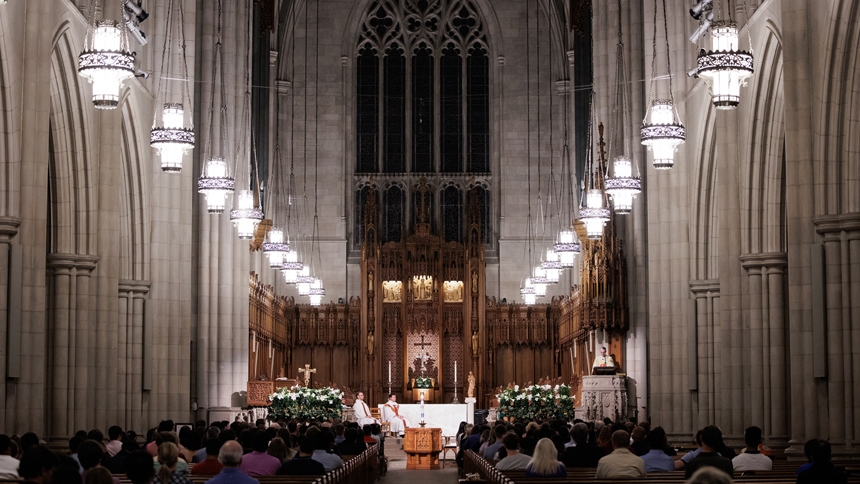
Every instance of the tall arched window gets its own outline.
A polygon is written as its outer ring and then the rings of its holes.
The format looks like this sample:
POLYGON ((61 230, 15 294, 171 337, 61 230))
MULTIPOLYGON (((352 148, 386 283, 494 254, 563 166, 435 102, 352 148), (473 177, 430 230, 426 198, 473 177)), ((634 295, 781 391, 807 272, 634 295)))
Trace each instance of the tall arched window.
MULTIPOLYGON (((466 216, 463 191, 458 188, 477 178, 490 191, 490 60, 483 22, 471 0, 373 0, 364 14, 355 51, 356 137, 355 192, 372 177, 381 186, 407 187, 411 194, 402 191, 395 198, 386 190, 380 206, 382 237, 387 241, 398 235, 403 237, 418 219, 420 199, 414 191, 422 177, 433 191, 425 197, 427 216, 434 230, 448 240, 463 240, 466 216), (403 227, 399 232, 392 227, 394 213, 400 213, 403 227), (399 206, 387 207, 396 200, 399 206)), ((362 232, 363 219, 356 218, 354 226, 356 232, 362 232)), ((491 215, 490 206, 482 212, 491 215)))

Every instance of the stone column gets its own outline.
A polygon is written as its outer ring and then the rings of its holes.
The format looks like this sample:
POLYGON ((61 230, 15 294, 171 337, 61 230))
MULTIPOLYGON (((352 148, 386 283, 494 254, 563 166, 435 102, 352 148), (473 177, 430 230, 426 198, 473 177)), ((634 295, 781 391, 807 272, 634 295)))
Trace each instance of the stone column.
POLYGON ((765 440, 771 444, 782 445, 788 442, 787 430, 786 401, 788 397, 786 381, 785 341, 784 274, 788 256, 784 252, 744 254, 740 258, 749 280, 749 291, 748 300, 745 310, 749 319, 750 361, 749 368, 751 376, 751 412, 752 418, 748 425, 759 425, 764 431, 765 440))
MULTIPOLYGON (((6 217, 0 216, 0 374, 5 378, 10 378, 7 367, 8 352, 15 340, 9 340, 13 314, 10 314, 10 302, 7 298, 9 285, 11 277, 9 264, 10 260, 10 247, 13 238, 17 235, 20 224, 20 219, 13 217, 6 217)), ((14 415, 14 409, 7 408, 7 412, 0 414, 0 428, 10 429, 12 425, 6 425, 7 415, 14 415)), ((7 385, 0 385, 0 399, 8 408, 10 401, 6 399, 7 385)), ((20 331, 17 341, 20 345, 20 331)))
POLYGON ((89 316, 89 278, 96 265, 97 257, 73 254, 49 254, 48 266, 52 273, 52 286, 49 317, 51 337, 49 380, 51 384, 49 400, 51 401, 49 438, 65 440, 79 428, 88 428, 88 398, 95 398, 92 394, 92 383, 88 378, 91 368, 78 362, 87 355, 89 340, 88 320, 89 316))
POLYGON ((716 350, 715 331, 715 300, 719 299, 720 293, 720 280, 710 279, 690 281, 690 289, 694 296, 696 308, 696 327, 697 337, 696 354, 691 354, 690 358, 697 358, 697 379, 698 409, 694 408, 694 412, 698 411, 698 418, 694 415, 693 421, 698 429, 717 422, 716 411, 716 401, 715 370, 718 366, 719 351, 716 350))
POLYGON ((123 428, 139 430, 150 423, 142 421, 142 402, 143 346, 144 300, 148 295, 151 283, 147 281, 127 280, 119 280, 119 296, 120 318, 118 330, 118 365, 117 394, 119 398, 118 412, 123 428))

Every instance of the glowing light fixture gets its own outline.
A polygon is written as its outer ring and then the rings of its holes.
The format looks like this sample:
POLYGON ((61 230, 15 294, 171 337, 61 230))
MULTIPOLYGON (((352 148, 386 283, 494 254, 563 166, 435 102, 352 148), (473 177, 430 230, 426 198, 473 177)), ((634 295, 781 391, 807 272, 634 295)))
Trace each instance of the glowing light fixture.
POLYGON ((162 126, 152 128, 150 141, 152 147, 158 150, 161 160, 161 168, 163 172, 177 173, 181 171, 184 153, 194 148, 195 136, 192 129, 184 127, 184 112, 183 105, 179 103, 166 103, 162 112, 162 126))
MULTIPOLYGON (((101 109, 113 109, 117 107, 119 102, 119 92, 123 82, 134 76, 134 55, 128 51, 128 44, 124 24, 113 20, 93 20, 90 23, 85 41, 85 49, 79 56, 78 70, 80 75, 88 79, 93 84, 93 91, 92 100, 95 107, 101 109)), ((95 9, 95 5, 89 7, 95 9)))
POLYGON ((315 279, 314 277, 310 276, 310 267, 306 265, 303 265, 303 269, 299 273, 296 280, 296 284, 299 296, 309 296, 311 286, 315 279))
POLYGON ((263 213, 261 209, 254 206, 254 193, 250 190, 241 190, 237 197, 237 204, 238 208, 231 210, 230 217, 237 229, 239 239, 248 240, 252 238, 258 224, 263 218, 263 213))
POLYGON ((263 252, 268 256, 270 268, 279 269, 282 267, 284 257, 290 249, 289 244, 284 242, 284 236, 283 231, 279 228, 272 228, 268 234, 269 241, 264 243, 262 247, 263 252))
POLYGON ((325 290, 323 286, 323 282, 318 278, 314 278, 314 282, 311 284, 309 292, 310 302, 310 306, 319 306, 321 303, 322 297, 325 296, 325 290))
POLYGON ((541 267, 544 271, 546 275, 547 281, 550 284, 556 284, 559 282, 561 273, 563 269, 558 255, 553 248, 547 248, 546 253, 545 260, 541 263, 541 267))
POLYGON ((210 159, 205 163, 203 175, 198 180, 198 192, 205 195, 207 210, 210 214, 220 214, 224 212, 227 195, 234 192, 235 184, 234 179, 228 176, 226 163, 224 159, 215 157, 210 159))
POLYGON ((753 55, 748 52, 739 50, 739 42, 737 24, 732 20, 724 21, 714 21, 711 28, 711 51, 701 51, 697 59, 697 74, 711 85, 714 106, 718 109, 733 109, 738 106, 740 97, 740 87, 744 82, 754 71, 753 55))
POLYGON ((575 266, 575 256, 581 252, 581 247, 573 231, 568 229, 559 231, 558 241, 554 246, 554 251, 557 255, 560 263, 563 268, 571 268, 575 266))
POLYGON ((623 156, 615 158, 614 165, 613 176, 605 180, 605 192, 611 196, 614 205, 615 213, 623 215, 628 214, 632 211, 633 198, 641 192, 641 181, 638 176, 634 177, 632 173, 632 164, 630 158, 623 156))
POLYGON ((536 302, 536 291, 534 286, 531 281, 531 278, 526 278, 523 284, 520 289, 520 294, 524 299, 524 303, 528 306, 533 306, 536 302))
POLYGON ((298 259, 298 253, 294 250, 289 250, 284 257, 284 261, 281 267, 282 273, 287 284, 297 284, 299 273, 303 270, 304 266, 298 259))
POLYGON ((585 223, 586 227, 587 235, 589 239, 599 239, 602 237, 604 224, 610 219, 610 210, 604 207, 604 194, 602 190, 598 189, 588 189, 586 199, 586 207, 580 209, 580 219, 585 223))
POLYGON ((674 154, 678 146, 685 142, 685 128, 676 118, 673 103, 669 100, 654 100, 650 109, 650 122, 643 125, 640 131, 641 143, 647 146, 652 153, 653 157, 652 163, 655 169, 661 170, 670 169, 674 166, 674 154))

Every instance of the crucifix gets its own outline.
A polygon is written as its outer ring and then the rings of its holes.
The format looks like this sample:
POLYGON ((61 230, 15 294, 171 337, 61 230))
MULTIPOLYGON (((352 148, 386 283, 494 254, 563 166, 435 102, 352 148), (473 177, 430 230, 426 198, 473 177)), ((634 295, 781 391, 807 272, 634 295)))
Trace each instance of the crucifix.
POLYGON ((425 335, 421 333, 421 343, 414 343, 414 346, 420 346, 421 352, 418 357, 421 361, 421 367, 422 377, 424 377, 425 371, 425 361, 431 357, 429 355, 424 349, 425 346, 429 346, 432 344, 424 341, 425 335))
POLYGON ((305 366, 306 367, 298 369, 299 373, 304 373, 305 385, 307 387, 309 387, 310 375, 312 373, 316 373, 316 368, 312 369, 309 364, 305 364, 305 366))

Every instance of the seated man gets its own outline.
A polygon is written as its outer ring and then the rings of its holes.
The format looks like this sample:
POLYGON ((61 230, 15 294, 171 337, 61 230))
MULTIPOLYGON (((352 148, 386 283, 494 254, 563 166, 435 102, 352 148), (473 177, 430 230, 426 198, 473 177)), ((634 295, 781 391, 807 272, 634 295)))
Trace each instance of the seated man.
POLYGON ((407 420, 399 414, 399 405, 396 401, 396 395, 392 393, 389 395, 389 399, 382 408, 382 418, 383 422, 388 422, 391 432, 401 436, 404 434, 405 428, 409 427, 407 420))
POLYGON ((355 419, 359 426, 370 425, 378 422, 372 417, 371 417, 369 408, 364 401, 364 396, 363 392, 358 392, 356 395, 356 399, 353 407, 355 419))
POLYGON ((707 466, 716 467, 730 476, 728 477, 733 477, 733 468, 732 461, 718 453, 716 449, 722 444, 722 435, 721 431, 718 427, 711 425, 702 429, 701 442, 701 452, 687 463, 685 467, 685 479, 689 479, 699 468, 707 466))
POLYGON ((503 436, 502 440, 504 449, 506 450, 507 455, 495 464, 496 469, 501 471, 510 470, 525 470, 532 458, 527 455, 519 453, 519 446, 520 440, 516 433, 510 432, 503 436))
POLYGON ((575 424, 571 432, 573 441, 575 445, 565 449, 561 457, 561 460, 567 468, 581 467, 582 468, 596 468, 600 459, 605 456, 604 450, 593 444, 588 443, 588 426, 584 423, 580 422, 575 424))
POLYGON ((646 476, 646 472, 644 460, 631 452, 629 447, 630 441, 630 434, 625 430, 617 430, 612 434, 611 438, 614 449, 612 453, 600 459, 596 472, 595 477, 599 479, 616 478, 637 478, 646 476))
POLYGON ((606 347, 601 347, 600 354, 594 358, 592 374, 601 374, 612 373, 616 366, 616 365, 612 356, 607 354, 606 347))
POLYGON ((742 472, 745 471, 757 471, 772 470, 773 466, 773 461, 767 456, 759 452, 758 448, 762 441, 762 429, 758 427, 753 426, 746 429, 744 438, 746 447, 743 452, 732 459, 734 470, 742 472))
POLYGON ((665 444, 665 432, 661 427, 657 427, 647 434, 646 440, 649 445, 649 452, 641 456, 645 464, 647 473, 658 472, 667 472, 675 470, 674 460, 667 455, 663 449, 665 444))

